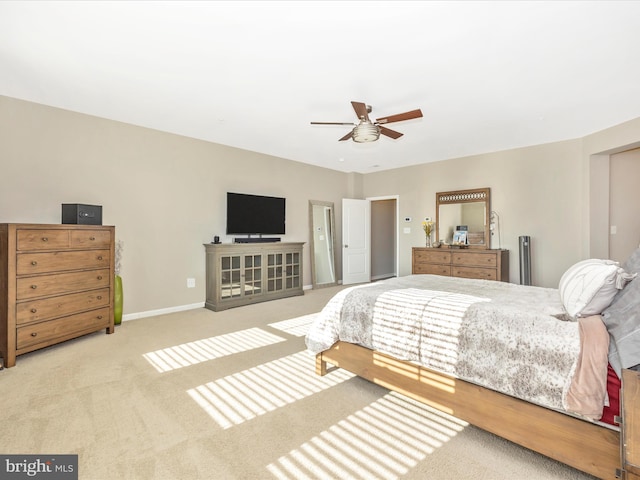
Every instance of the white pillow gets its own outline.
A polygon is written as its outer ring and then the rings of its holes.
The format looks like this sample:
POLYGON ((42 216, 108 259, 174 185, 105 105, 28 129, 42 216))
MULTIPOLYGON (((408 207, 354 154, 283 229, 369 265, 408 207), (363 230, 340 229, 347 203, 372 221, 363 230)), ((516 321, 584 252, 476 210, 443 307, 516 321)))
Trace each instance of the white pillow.
POLYGON ((559 284, 559 291, 562 302, 569 315, 573 317, 584 317, 599 314, 610 305, 616 293, 624 287, 634 276, 625 272, 618 263, 610 260, 588 259, 577 263, 568 269, 561 278, 559 284))

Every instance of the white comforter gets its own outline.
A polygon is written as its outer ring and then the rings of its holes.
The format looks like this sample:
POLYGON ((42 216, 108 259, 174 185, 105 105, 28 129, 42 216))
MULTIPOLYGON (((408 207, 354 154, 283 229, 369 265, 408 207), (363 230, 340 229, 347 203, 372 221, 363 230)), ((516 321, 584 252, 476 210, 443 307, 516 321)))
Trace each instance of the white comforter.
MULTIPOLYGON (((319 314, 306 337, 307 348, 315 354, 329 348, 338 340, 357 344, 392 355, 519 398, 548 407, 599 418, 591 412, 576 411, 567 399, 581 354, 581 329, 578 322, 568 320, 557 290, 498 282, 427 275, 412 275, 376 283, 347 288, 338 293, 319 314)), ((594 341, 606 343, 595 369, 605 372, 606 380, 608 338, 605 334, 594 341)), ((606 394, 606 383, 596 385, 597 391, 591 392, 602 407, 606 394)))

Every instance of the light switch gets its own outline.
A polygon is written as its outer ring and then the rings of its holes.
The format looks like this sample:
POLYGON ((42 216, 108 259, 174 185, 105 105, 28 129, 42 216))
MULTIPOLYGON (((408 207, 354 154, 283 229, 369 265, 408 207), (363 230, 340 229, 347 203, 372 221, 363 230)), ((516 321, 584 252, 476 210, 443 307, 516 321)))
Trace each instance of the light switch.
POLYGON ((411 232, 411 228, 409 227, 404 227, 403 232, 405 234, 410 234, 411 232))

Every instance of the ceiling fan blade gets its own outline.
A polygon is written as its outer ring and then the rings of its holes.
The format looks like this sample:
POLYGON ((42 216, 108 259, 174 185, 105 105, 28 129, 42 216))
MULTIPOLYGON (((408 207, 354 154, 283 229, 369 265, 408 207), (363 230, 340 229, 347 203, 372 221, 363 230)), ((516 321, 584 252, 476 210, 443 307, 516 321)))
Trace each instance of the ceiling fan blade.
POLYGON ((356 125, 352 122, 315 122, 311 121, 313 122, 309 122, 313 125, 356 125))
POLYGON ((348 134, 339 139, 339 141, 343 141, 351 139, 353 134, 353 131, 350 131, 348 134))
POLYGON ((383 124, 401 121, 417 118, 424 117, 420 109, 416 109, 411 111, 382 118, 376 119, 376 123, 383 124))
POLYGON ((366 104, 360 102, 356 102, 352 101, 351 103, 357 116, 358 116, 359 120, 363 118, 369 122, 368 111, 366 104))
POLYGON ((396 139, 400 138, 403 134, 399 132, 392 130, 382 126, 379 126, 380 132, 382 134, 391 138, 396 139))

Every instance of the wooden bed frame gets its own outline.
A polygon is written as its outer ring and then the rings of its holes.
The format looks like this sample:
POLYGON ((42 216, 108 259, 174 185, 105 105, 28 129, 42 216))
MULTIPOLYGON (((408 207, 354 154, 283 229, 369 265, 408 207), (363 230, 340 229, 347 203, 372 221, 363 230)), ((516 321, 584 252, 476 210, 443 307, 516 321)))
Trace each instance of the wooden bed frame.
POLYGON ((624 370, 620 431, 590 422, 499 393, 392 357, 360 346, 343 342, 338 342, 329 349, 316 355, 316 374, 323 375, 328 373, 327 363, 347 370, 376 384, 408 396, 469 423, 527 448, 597 477, 608 480, 619 478, 630 480, 640 480, 640 373, 628 370, 624 370))

